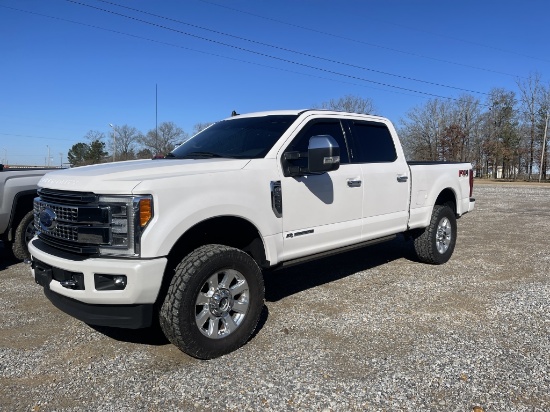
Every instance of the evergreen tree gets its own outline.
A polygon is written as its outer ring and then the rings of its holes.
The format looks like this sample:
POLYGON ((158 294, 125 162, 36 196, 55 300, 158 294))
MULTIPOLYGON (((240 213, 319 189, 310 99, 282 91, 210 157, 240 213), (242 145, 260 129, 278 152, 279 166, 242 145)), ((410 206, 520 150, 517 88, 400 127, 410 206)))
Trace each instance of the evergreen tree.
POLYGON ((68 153, 67 157, 70 164, 74 166, 81 166, 87 164, 87 160, 89 155, 90 146, 85 143, 79 142, 72 146, 68 153))
POLYGON ((93 140, 89 146, 88 151, 86 155, 86 160, 87 164, 94 164, 101 163, 108 154, 105 150, 105 143, 99 140, 93 140))

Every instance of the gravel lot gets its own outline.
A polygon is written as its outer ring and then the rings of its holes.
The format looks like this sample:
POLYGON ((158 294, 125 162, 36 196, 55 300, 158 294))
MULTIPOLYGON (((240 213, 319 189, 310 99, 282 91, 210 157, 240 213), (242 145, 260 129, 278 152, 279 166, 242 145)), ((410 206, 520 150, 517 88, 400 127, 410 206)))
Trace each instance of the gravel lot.
POLYGON ((476 211, 459 219, 459 237, 453 259, 442 267, 415 263, 410 243, 400 238, 387 243, 275 272, 266 275, 266 306, 259 331, 241 350, 212 361, 198 361, 180 352, 159 335, 150 331, 96 330, 60 312, 49 303, 31 277, 27 264, 0 261, 0 411, 161 410, 203 411, 212 410, 394 411, 398 410, 473 411, 546 411, 550 410, 550 186, 476 184, 476 211))

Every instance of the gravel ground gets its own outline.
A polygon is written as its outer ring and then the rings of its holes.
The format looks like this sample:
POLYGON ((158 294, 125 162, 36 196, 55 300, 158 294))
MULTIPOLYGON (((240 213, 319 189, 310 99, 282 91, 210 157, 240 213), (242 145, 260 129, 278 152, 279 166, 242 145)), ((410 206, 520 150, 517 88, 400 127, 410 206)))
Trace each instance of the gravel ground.
POLYGON ((411 244, 402 239, 275 272, 266 275, 266 305, 259 330, 242 349, 213 361, 198 361, 178 351, 156 332, 93 329, 55 309, 32 280, 27 264, 1 261, 0 268, 0 411, 169 410, 196 411, 210 410, 383 411, 415 410, 452 411, 550 411, 550 258, 548 236, 550 232, 550 187, 484 184, 475 187, 476 211, 459 219, 459 237, 453 258, 442 267, 415 263, 411 244))

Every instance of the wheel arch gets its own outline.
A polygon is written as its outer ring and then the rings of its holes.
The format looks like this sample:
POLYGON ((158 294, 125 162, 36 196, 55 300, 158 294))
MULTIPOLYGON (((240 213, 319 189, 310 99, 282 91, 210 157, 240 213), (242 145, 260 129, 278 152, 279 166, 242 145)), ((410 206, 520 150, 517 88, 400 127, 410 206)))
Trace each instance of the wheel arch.
POLYGON ((23 191, 16 194, 13 201, 11 210, 10 217, 6 231, 6 236, 9 241, 13 241, 13 230, 23 218, 29 211, 33 210, 33 203, 34 199, 37 195, 36 190, 26 190, 28 191, 23 191))
POLYGON ((264 243, 261 234, 254 224, 244 218, 236 216, 217 216, 202 221, 189 228, 175 243, 172 247, 167 257, 168 261, 163 279, 163 284, 158 298, 162 300, 170 284, 172 278, 174 274, 174 270, 181 260, 195 249, 208 244, 219 244, 239 249, 250 255, 257 263, 260 268, 269 267, 269 263, 266 259, 266 252, 264 243))
POLYGON ((457 197, 455 191, 451 188, 446 188, 440 192, 434 204, 435 205, 448 206, 452 210, 455 215, 457 215, 457 197))
POLYGON ((221 244, 243 250, 253 257, 260 266, 265 263, 266 256, 264 247, 260 233, 256 226, 249 221, 241 217, 235 216, 217 216, 202 221, 189 228, 178 240, 171 249, 169 255, 176 254, 183 256, 200 246, 207 244, 221 244))

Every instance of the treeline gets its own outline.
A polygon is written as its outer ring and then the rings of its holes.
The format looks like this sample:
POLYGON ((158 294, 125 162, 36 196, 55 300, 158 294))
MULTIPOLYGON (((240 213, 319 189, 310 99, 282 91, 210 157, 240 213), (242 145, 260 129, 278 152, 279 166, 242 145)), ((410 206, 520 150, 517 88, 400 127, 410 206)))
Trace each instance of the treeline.
MULTIPOLYGON (((120 161, 140 159, 150 159, 156 156, 164 156, 191 136, 173 122, 164 122, 144 134, 134 127, 127 125, 111 125, 112 130, 108 139, 103 132, 91 130, 84 136, 85 142, 76 143, 68 152, 68 161, 73 166, 80 166, 115 161, 120 161)), ((193 134, 197 133, 211 123, 197 123, 193 128, 193 134)))
POLYGON ((478 177, 486 177, 510 179, 538 179, 540 174, 545 180, 547 177, 549 149, 545 141, 550 105, 550 86, 544 86, 541 82, 540 76, 536 74, 517 82, 519 93, 501 88, 493 88, 483 101, 471 95, 464 95, 455 100, 445 99, 434 99, 409 111, 401 123, 400 133, 408 158, 413 160, 468 161, 472 163, 478 177))
MULTIPOLYGON (((455 99, 433 99, 411 109, 401 121, 398 129, 408 160, 451 161, 472 162, 477 177, 486 177, 510 179, 530 179, 547 178, 549 149, 545 139, 550 110, 550 87, 542 84, 540 75, 535 74, 517 81, 519 93, 495 87, 482 99, 467 93, 455 99)), ((144 134, 129 125, 117 126, 113 124, 111 138, 105 144, 105 134, 91 130, 84 138, 90 143, 76 143, 68 153, 68 161, 75 166, 116 160, 147 159, 170 152, 174 147, 188 139, 189 135, 172 122, 165 122, 144 134)), ((315 105, 319 108, 371 114, 377 112, 371 99, 348 95, 315 105)), ((193 129, 193 135, 206 127, 211 123, 197 123, 193 129)))

